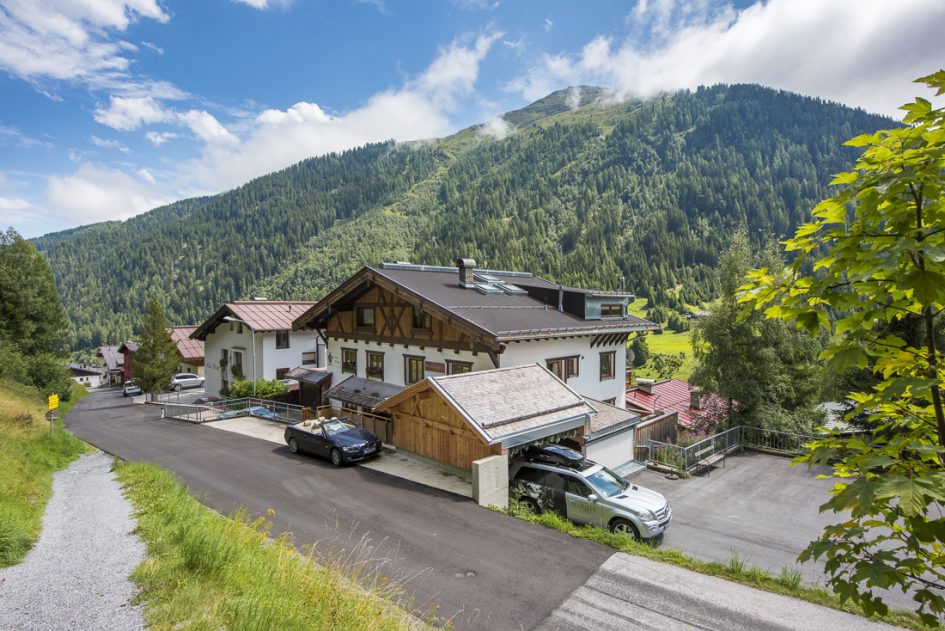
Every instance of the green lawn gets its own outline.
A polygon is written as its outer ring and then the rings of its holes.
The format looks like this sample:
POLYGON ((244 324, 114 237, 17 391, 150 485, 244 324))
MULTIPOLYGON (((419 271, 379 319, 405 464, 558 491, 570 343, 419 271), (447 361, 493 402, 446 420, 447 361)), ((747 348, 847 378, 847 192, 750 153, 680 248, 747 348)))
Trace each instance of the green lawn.
MULTIPOLYGON (((51 495, 52 474, 65 467, 88 448, 86 444, 64 430, 61 421, 56 422, 51 434, 45 417, 46 407, 40 393, 35 389, 9 381, 0 381, 0 567, 18 564, 34 544, 41 528, 43 512, 51 495)), ((63 404, 59 412, 63 418, 73 404, 88 392, 83 388, 74 388, 72 400, 63 404)))
POLYGON ((367 629, 375 630, 428 628, 397 605, 399 589, 380 576, 365 575, 356 553, 334 561, 320 557, 318 563, 296 551, 288 535, 270 539, 268 515, 254 519, 243 510, 228 518, 207 508, 194 499, 172 474, 152 464, 117 462, 115 470, 133 504, 138 525, 136 532, 146 544, 148 557, 131 576, 142 591, 137 598, 143 603, 146 622, 150 629, 250 630, 367 629))
MULTIPOLYGON (((651 333, 646 336, 647 345, 651 355, 660 354, 677 355, 681 353, 685 356, 683 365, 671 376, 678 379, 688 380, 694 366, 694 359, 691 347, 691 335, 689 331, 677 333, 664 328, 664 332, 658 335, 651 333)), ((629 305, 629 312, 639 317, 646 317, 646 298, 638 298, 629 305)), ((644 378, 659 378, 649 361, 645 366, 634 370, 634 376, 644 378)), ((666 322, 660 324, 665 327, 666 322)))

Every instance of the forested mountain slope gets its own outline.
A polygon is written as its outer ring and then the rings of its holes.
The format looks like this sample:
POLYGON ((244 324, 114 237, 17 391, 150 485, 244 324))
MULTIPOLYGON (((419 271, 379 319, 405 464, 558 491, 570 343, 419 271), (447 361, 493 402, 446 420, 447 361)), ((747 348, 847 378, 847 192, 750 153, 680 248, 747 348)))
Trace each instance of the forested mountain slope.
POLYGON ((36 239, 36 246, 47 254, 75 330, 77 347, 86 347, 130 337, 140 321, 147 295, 156 294, 167 302, 172 322, 199 322, 224 300, 254 295, 276 298, 317 298, 362 265, 388 259, 447 265, 458 256, 470 256, 486 267, 531 270, 571 284, 617 289, 620 285, 669 305, 710 299, 715 289, 714 265, 735 226, 746 224, 754 241, 787 235, 825 194, 830 175, 849 167, 855 152, 840 145, 853 135, 895 125, 891 120, 830 103, 755 86, 707 87, 640 102, 608 102, 603 90, 560 91, 506 117, 514 130, 501 140, 471 128, 435 142, 373 145, 340 154, 311 159, 212 198, 183 201, 124 222, 100 224, 36 239))

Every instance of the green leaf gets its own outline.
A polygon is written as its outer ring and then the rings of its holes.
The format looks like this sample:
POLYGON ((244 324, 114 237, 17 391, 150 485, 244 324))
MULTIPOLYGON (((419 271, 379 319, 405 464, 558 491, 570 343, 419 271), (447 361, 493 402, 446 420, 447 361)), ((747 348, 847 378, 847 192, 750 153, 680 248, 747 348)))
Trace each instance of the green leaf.
POLYGON ((921 515, 926 506, 926 502, 922 486, 915 481, 902 476, 896 476, 889 479, 879 487, 876 493, 877 500, 895 497, 899 499, 899 506, 905 516, 921 515))
POLYGON ((945 297, 945 275, 935 271, 929 270, 914 270, 903 277, 901 284, 903 288, 912 290, 914 299, 924 306, 927 306, 942 302, 945 297))

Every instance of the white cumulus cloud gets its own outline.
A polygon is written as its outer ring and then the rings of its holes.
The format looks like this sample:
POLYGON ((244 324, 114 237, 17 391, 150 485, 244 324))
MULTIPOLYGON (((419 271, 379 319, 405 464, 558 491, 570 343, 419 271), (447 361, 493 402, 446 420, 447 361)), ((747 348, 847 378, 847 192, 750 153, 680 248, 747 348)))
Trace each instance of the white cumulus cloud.
POLYGON ((771 0, 737 11, 726 5, 714 8, 706 2, 640 1, 627 17, 631 35, 621 41, 603 35, 594 38, 575 54, 542 55, 529 69, 506 87, 532 100, 564 86, 590 83, 611 87, 626 95, 645 97, 665 91, 722 83, 756 83, 828 99, 898 117, 897 107, 917 93, 912 79, 938 70, 945 56, 945 4, 937 0, 831 0, 771 0))
POLYGON ((129 131, 138 129, 143 125, 164 122, 171 116, 160 101, 150 96, 142 97, 131 97, 111 96, 108 108, 98 108, 93 115, 95 120, 99 123, 120 131, 129 131))
POLYGON ((125 219, 139 213, 173 201, 173 196, 168 195, 164 188, 155 184, 153 177, 134 177, 123 171, 94 163, 82 163, 74 174, 49 177, 47 184, 47 200, 51 209, 61 215, 70 226, 109 220, 125 219))

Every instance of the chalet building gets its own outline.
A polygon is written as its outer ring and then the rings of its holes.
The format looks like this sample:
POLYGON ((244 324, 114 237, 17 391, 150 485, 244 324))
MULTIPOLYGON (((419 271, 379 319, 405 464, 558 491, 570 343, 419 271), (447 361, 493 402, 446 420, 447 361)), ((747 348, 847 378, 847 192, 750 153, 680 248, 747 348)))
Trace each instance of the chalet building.
POLYGON ((294 330, 324 330, 327 341, 327 367, 334 385, 328 394, 333 403, 371 407, 394 392, 433 377, 539 363, 581 395, 621 408, 625 407, 626 342, 631 333, 659 329, 657 324, 626 314, 631 294, 566 287, 525 272, 478 270, 472 260, 460 259, 455 267, 426 266, 397 263, 363 268, 295 320, 294 330), (365 405, 360 399, 376 390, 378 400, 365 405))
POLYGON ((170 329, 171 336, 177 347, 180 357, 180 361, 176 369, 177 373, 190 373, 204 376, 204 364, 205 360, 204 349, 204 341, 193 339, 189 336, 198 328, 194 326, 177 326, 170 329))
POLYGON ((118 347, 118 351, 122 356, 122 381, 133 379, 133 355, 138 351, 138 343, 133 341, 125 341, 118 347))
POLYGON ((70 372, 72 379, 78 383, 84 385, 89 388, 95 388, 101 385, 104 381, 103 371, 101 367, 82 363, 84 364, 69 364, 67 367, 70 372))
MULTIPOLYGON (((669 379, 658 381, 647 379, 636 379, 636 385, 626 390, 626 408, 635 411, 647 419, 666 414, 675 414, 678 425, 684 429, 703 428, 716 426, 728 417, 729 402, 716 394, 701 392, 700 388, 692 386, 688 382, 677 379, 669 379)), ((738 407, 738 402, 733 402, 734 407, 738 407)))
POLYGON ((310 301, 282 301, 254 300, 226 303, 189 335, 190 339, 203 342, 205 355, 204 370, 206 392, 217 395, 240 375, 244 379, 282 379, 292 369, 300 366, 310 368, 324 366, 325 346, 318 331, 292 331, 293 322, 316 304, 310 301))
POLYGON ((102 371, 105 385, 109 386, 120 385, 122 382, 123 368, 123 356, 119 351, 117 346, 100 346, 97 351, 97 356, 102 359, 102 371))

